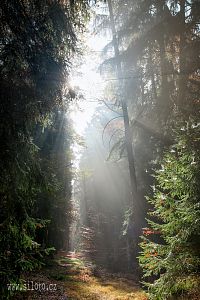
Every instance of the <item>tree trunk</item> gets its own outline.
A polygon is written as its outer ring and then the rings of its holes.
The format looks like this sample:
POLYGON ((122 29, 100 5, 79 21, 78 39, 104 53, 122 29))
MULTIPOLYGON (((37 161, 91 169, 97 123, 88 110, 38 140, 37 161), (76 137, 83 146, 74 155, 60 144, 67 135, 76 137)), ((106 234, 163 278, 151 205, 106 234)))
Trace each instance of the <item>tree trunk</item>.
MULTIPOLYGON (((121 94, 121 104, 123 113, 123 117, 125 132, 125 141, 127 153, 129 169, 131 186, 132 200, 133 200, 131 205, 133 209, 134 236, 133 238, 135 241, 135 245, 137 245, 139 240, 139 237, 141 233, 142 210, 137 191, 137 183, 135 165, 132 142, 132 138, 129 119, 128 110, 126 101, 121 94)), ((121 91, 123 87, 123 75, 122 68, 120 60, 119 49, 116 31, 115 25, 112 5, 111 0, 108 0, 108 5, 110 17, 110 21, 113 38, 113 43, 116 61, 117 73, 119 83, 120 89, 121 91)), ((139 248, 136 247, 136 253, 139 248)))
POLYGON ((186 1, 184 0, 180 0, 180 22, 179 26, 180 30, 180 35, 179 54, 179 66, 180 70, 179 79, 179 87, 178 106, 180 110, 183 107, 185 107, 185 94, 187 81, 186 80, 185 55, 185 43, 186 45, 185 36, 185 9, 186 1))
POLYGON ((164 33, 165 35, 165 27, 164 23, 166 18, 167 18, 165 6, 165 1, 161 0, 163 1, 158 1, 158 13, 162 20, 161 28, 158 39, 160 56, 160 60, 161 78, 161 85, 160 102, 159 107, 160 105, 160 117, 161 125, 164 121, 164 125, 166 123, 170 110, 170 100, 168 82, 168 77, 167 72, 168 74, 169 70, 167 70, 167 60, 166 53, 165 38, 164 33))

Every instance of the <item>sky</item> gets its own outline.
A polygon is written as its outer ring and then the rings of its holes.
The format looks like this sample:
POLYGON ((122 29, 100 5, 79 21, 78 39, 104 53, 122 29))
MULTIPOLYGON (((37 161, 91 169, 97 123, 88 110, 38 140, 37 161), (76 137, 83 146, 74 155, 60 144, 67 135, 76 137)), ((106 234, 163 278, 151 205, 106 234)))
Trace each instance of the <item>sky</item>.
POLYGON ((100 59, 100 53, 107 42, 106 37, 93 34, 92 32, 88 32, 86 39, 87 39, 87 45, 88 49, 86 55, 85 53, 84 62, 78 69, 74 71, 70 81, 72 87, 78 87, 80 93, 84 95, 84 99, 79 100, 78 103, 71 107, 72 110, 71 115, 74 124, 74 128, 78 134, 83 135, 88 123, 90 122, 94 112, 98 104, 98 99, 102 99, 105 85, 105 83, 101 77, 100 73, 97 69, 99 65, 100 59))

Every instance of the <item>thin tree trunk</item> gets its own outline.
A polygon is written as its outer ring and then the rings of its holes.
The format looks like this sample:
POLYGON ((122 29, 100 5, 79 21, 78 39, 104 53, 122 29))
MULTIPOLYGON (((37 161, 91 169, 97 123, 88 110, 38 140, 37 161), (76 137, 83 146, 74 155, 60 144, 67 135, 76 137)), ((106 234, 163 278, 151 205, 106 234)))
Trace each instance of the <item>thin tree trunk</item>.
POLYGON ((150 43, 149 50, 149 57, 150 61, 151 75, 150 73, 151 77, 152 87, 152 91, 153 101, 157 102, 157 93, 155 80, 154 71, 154 67, 153 63, 152 54, 153 48, 152 50, 152 46, 150 43))
MULTIPOLYGON (((131 188, 132 198, 133 202, 132 203, 133 211, 134 233, 135 247, 137 250, 137 245, 141 231, 142 210, 137 191, 137 183, 135 165, 135 161, 133 151, 132 140, 132 136, 131 132, 128 112, 127 105, 126 101, 122 94, 121 99, 121 104, 123 113, 123 117, 125 132, 125 140, 128 160, 131 188)), ((108 5, 110 17, 110 21, 113 38, 113 43, 116 61, 117 75, 120 87, 121 91, 123 87, 123 75, 122 68, 120 60, 120 56, 118 43, 115 25, 112 5, 111 0, 108 0, 108 5)))
POLYGON ((158 39, 159 48, 160 54, 160 58, 161 78, 161 86, 160 101, 159 106, 160 120, 161 124, 166 123, 170 110, 170 101, 169 88, 167 72, 169 71, 167 68, 166 46, 165 43, 165 27, 164 23, 166 20, 167 16, 166 11, 167 11, 166 6, 166 2, 165 0, 161 0, 157 2, 158 10, 158 17, 161 17, 162 20, 160 33, 158 39))
POLYGON ((185 9, 186 1, 184 0, 180 0, 180 40, 179 53, 180 57, 179 64, 180 69, 179 82, 179 89, 178 106, 180 109, 185 106, 185 93, 186 87, 185 62, 185 48, 184 50, 185 44, 185 9))

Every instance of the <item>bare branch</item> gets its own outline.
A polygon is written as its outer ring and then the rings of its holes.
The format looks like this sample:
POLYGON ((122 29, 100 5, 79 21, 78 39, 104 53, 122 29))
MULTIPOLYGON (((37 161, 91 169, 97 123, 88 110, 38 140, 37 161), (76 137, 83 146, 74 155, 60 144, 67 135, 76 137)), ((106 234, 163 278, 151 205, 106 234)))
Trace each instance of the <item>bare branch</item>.
MULTIPOLYGON (((110 107, 110 103, 109 105, 105 100, 102 100, 98 99, 99 102, 103 102, 106 106, 108 109, 121 116, 121 114, 117 111, 110 107)), ((115 104, 111 104, 114 106, 115 106, 115 104)))
POLYGON ((112 139, 115 135, 116 133, 120 131, 124 133, 124 130, 120 129, 116 129, 111 136, 109 142, 109 151, 110 149, 112 139))
POLYGON ((105 145, 104 142, 104 134, 107 127, 110 123, 116 119, 120 118, 124 118, 123 117, 122 115, 118 116, 117 116, 108 121, 104 127, 102 134, 102 139, 103 145, 105 145))

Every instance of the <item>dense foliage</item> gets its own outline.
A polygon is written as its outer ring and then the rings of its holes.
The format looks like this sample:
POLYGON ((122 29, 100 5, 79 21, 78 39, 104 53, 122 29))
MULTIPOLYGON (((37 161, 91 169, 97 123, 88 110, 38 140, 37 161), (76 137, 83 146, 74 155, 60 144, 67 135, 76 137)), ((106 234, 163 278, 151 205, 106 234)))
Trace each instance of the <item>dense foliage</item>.
POLYGON ((170 295, 177 295, 194 290, 198 287, 199 281, 198 275, 200 264, 199 248, 200 238, 200 201, 199 197, 200 193, 199 187, 200 177, 200 128, 199 124, 191 120, 183 125, 176 134, 176 143, 167 150, 161 162, 161 168, 156 171, 156 183, 153 196, 148 199, 152 207, 150 211, 148 220, 149 228, 145 228, 141 244, 143 250, 139 258, 142 267, 144 271, 144 276, 147 280, 151 278, 153 282, 147 284, 150 294, 150 299, 168 299, 170 295), (160 237, 156 239, 156 235, 160 237))
POLYGON ((8 297, 9 292, 6 287, 8 283, 18 282, 22 271, 31 270, 41 265, 40 259, 42 255, 49 252, 46 247, 52 244, 58 248, 64 247, 63 234, 67 230, 66 224, 67 212, 71 192, 69 166, 70 168, 70 156, 65 152, 70 150, 69 142, 65 142, 64 135, 69 135, 69 130, 64 130, 66 106, 70 99, 70 94, 68 93, 67 80, 70 68, 70 61, 76 51, 77 35, 78 31, 83 30, 84 22, 87 18, 87 1, 25 1, 21 0, 9 1, 4 0, 0 3, 1 17, 0 79, 1 91, 0 118, 1 119, 0 132, 1 147, 0 156, 1 165, 0 170, 0 218, 1 235, 0 239, 1 291, 2 298, 8 297), (44 228, 50 221, 60 219, 53 233, 49 233, 50 237, 46 237, 48 230, 44 228), (59 119, 59 108, 62 112, 59 119))

